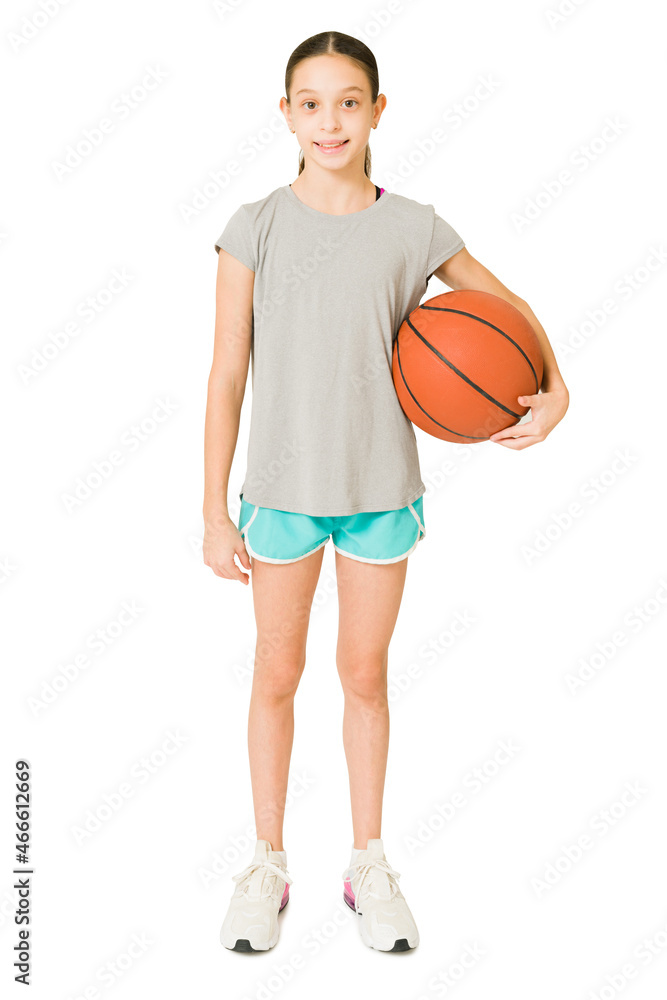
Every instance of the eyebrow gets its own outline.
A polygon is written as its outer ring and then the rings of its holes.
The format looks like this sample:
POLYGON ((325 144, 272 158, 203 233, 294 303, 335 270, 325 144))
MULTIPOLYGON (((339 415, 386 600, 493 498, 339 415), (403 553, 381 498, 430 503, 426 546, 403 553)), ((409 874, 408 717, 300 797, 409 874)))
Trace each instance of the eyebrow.
MULTIPOLYGON (((341 90, 341 93, 346 92, 353 91, 357 91, 363 94, 363 89, 357 86, 349 86, 341 90)), ((297 92, 295 96, 297 96, 302 93, 309 93, 316 94, 317 91, 307 88, 303 88, 297 92)))

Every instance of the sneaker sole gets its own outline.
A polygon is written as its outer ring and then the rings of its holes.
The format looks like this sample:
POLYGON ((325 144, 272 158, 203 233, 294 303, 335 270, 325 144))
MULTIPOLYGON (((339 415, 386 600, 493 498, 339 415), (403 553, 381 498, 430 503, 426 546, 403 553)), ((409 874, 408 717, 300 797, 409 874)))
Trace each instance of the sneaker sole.
MULTIPOLYGON (((362 924, 361 931, 361 935, 364 942, 367 946, 389 953, 394 952, 402 952, 411 950, 417 946, 418 942, 414 945, 410 945, 407 938, 400 938, 396 940, 391 949, 381 949, 372 944, 365 934, 362 924)), ((344 900, 350 909, 358 915, 362 916, 362 911, 357 911, 354 906, 350 903, 344 894, 344 900)))
MULTIPOLYGON (((226 945, 221 939, 221 943, 229 950, 234 950, 238 952, 260 952, 267 951, 276 945, 279 938, 279 928, 277 925, 274 938, 265 948, 253 948, 248 939, 237 939, 236 943, 232 946, 226 945)), ((284 909, 289 901, 289 895, 284 903, 278 911, 279 915, 284 909)))

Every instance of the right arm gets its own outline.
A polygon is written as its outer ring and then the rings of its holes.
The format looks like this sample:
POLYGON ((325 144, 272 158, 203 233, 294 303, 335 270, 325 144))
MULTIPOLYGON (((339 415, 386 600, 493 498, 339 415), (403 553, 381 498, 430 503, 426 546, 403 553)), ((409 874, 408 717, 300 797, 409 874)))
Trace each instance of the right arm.
POLYGON ((230 471, 238 436, 241 409, 244 397, 250 358, 254 272, 224 250, 220 248, 216 284, 216 311, 213 358, 208 384, 204 448, 205 477, 203 511, 205 528, 203 550, 204 562, 219 576, 248 583, 248 574, 241 572, 234 560, 235 552, 244 568, 252 569, 242 536, 228 513, 227 498, 230 471))

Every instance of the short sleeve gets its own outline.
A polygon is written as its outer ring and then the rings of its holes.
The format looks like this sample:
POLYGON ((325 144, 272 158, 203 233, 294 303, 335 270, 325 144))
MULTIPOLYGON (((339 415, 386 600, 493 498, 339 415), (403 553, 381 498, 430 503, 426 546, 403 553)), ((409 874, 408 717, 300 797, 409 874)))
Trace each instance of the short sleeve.
POLYGON ((464 242, 454 228, 436 213, 434 213, 434 225, 428 257, 426 275, 428 280, 439 266, 465 246, 464 242))
POLYGON ((244 205, 241 205, 231 217, 215 244, 216 254, 220 248, 225 250, 251 270, 256 271, 255 255, 248 216, 244 205))

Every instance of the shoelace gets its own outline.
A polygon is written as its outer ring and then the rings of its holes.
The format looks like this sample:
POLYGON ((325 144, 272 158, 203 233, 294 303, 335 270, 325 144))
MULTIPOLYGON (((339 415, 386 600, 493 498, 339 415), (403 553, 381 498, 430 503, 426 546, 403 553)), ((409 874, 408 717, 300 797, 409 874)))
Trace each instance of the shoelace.
POLYGON ((400 874, 392 868, 385 859, 375 859, 370 861, 356 863, 348 867, 343 874, 344 879, 349 878, 352 882, 352 877, 361 876, 355 892, 355 912, 358 908, 363 888, 365 889, 364 895, 380 899, 386 899, 386 897, 372 891, 371 887, 365 888, 365 881, 370 875, 370 882, 372 886, 373 869, 378 869, 388 876, 387 880, 390 890, 389 900, 393 899, 399 892, 396 881, 400 878, 400 874), (357 869, 356 875, 351 875, 354 869, 357 869))
MULTIPOLYGON (((242 892, 247 894, 251 878, 254 873, 260 869, 264 869, 266 875, 274 874, 291 886, 293 881, 287 870, 268 860, 253 862, 240 873, 233 876, 233 880, 240 883, 247 879, 247 883, 242 888, 242 892)), ((269 878, 262 879, 262 894, 268 897, 273 896, 277 887, 276 880, 269 878), (265 886, 268 891, 265 891, 265 886)))

